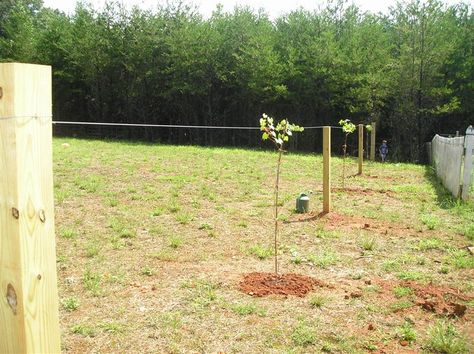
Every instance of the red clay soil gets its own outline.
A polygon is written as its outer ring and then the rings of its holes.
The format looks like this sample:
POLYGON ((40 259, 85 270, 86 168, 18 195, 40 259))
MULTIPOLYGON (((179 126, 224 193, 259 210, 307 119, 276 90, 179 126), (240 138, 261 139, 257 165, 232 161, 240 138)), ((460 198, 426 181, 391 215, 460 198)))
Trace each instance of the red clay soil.
POLYGON ((326 286, 325 284, 313 278, 306 276, 292 273, 279 275, 272 273, 260 273, 257 272, 244 275, 244 279, 239 283, 239 289, 243 292, 250 295, 260 297, 273 294, 280 295, 293 295, 303 297, 317 286, 326 286))
POLYGON ((394 197, 394 192, 393 192, 389 190, 381 189, 361 188, 352 188, 348 187, 344 188, 340 188, 336 187, 337 188, 332 188, 332 192, 344 192, 349 194, 368 195, 372 195, 377 193, 382 194, 384 194, 390 197, 394 197))
POLYGON ((443 286, 439 286, 432 284, 420 284, 413 281, 391 282, 389 281, 375 280, 375 283, 381 286, 384 290, 380 295, 388 301, 388 296, 393 297, 393 289, 398 286, 408 287, 412 289, 415 297, 415 305, 426 311, 445 316, 452 317, 462 317, 465 315, 468 308, 462 302, 470 301, 473 297, 473 294, 463 294, 457 289, 443 286))
POLYGON ((463 317, 467 309, 465 305, 455 302, 460 300, 465 301, 471 300, 469 296, 463 295, 456 289, 445 287, 436 286, 432 284, 422 285, 416 283, 412 281, 402 282, 402 286, 404 286, 412 288, 418 300, 417 305, 422 307, 424 310, 435 313, 439 315, 444 315, 452 317, 463 317))

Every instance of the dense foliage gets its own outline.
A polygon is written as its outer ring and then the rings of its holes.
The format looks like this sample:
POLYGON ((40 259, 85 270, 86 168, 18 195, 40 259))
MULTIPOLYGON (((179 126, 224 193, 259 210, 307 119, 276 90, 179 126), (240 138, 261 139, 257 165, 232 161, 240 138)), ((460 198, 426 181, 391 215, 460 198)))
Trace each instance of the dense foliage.
MULTIPOLYGON (((344 1, 330 1, 326 7, 316 12, 297 10, 271 21, 265 13, 240 7, 228 14, 218 7, 210 18, 205 19, 192 8, 181 3, 173 3, 152 12, 136 8, 128 10, 113 2, 99 11, 79 2, 73 15, 69 15, 44 7, 41 0, 3 0, 0 4, 0 60, 51 64, 54 72, 54 112, 56 120, 206 125, 253 126, 261 111, 276 116, 287 116, 305 126, 336 124, 344 116, 356 123, 378 122, 379 137, 389 140, 392 158, 416 161, 422 159, 423 145, 436 132, 464 131, 474 117, 474 15, 471 6, 463 4, 448 7, 439 1, 413 1, 398 4, 385 15, 366 13, 344 1)), ((258 145, 259 131, 210 131, 178 129, 117 129, 75 127, 70 133, 154 139, 178 143, 258 145)), ((316 139, 294 139, 295 149, 319 149, 316 139)))

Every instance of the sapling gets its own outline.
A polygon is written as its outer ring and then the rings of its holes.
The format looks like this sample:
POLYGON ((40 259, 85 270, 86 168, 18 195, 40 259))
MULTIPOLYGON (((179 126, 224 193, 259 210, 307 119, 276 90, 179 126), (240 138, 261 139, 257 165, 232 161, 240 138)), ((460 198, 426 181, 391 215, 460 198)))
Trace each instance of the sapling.
POLYGON ((289 141, 289 137, 292 136, 293 132, 300 132, 304 130, 304 128, 297 125, 292 124, 286 119, 281 120, 275 127, 274 123, 274 119, 265 114, 263 114, 260 120, 260 128, 263 133, 262 136, 262 140, 269 140, 275 144, 278 154, 275 188, 274 211, 275 209, 274 218, 274 249, 275 273, 278 274, 278 258, 277 254, 278 246, 278 214, 279 210, 278 206, 279 180, 282 155, 285 151, 283 148, 285 143, 289 141))
POLYGON ((339 125, 341 125, 342 129, 345 134, 345 138, 343 148, 343 160, 342 181, 342 187, 344 190, 345 186, 345 161, 347 149, 347 143, 348 135, 352 133, 356 130, 356 126, 348 119, 343 120, 343 119, 339 121, 339 125))

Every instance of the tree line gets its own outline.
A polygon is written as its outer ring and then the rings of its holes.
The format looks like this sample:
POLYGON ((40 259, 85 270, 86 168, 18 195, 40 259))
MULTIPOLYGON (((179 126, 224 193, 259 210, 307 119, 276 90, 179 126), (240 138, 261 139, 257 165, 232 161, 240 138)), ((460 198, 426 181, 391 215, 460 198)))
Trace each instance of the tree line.
MULTIPOLYGON (((356 123, 378 122, 378 137, 388 140, 392 160, 422 161, 425 142, 431 140, 434 133, 463 132, 474 119, 474 17, 471 5, 461 3, 449 6, 438 0, 399 2, 385 14, 365 12, 344 0, 333 0, 317 11, 296 10, 272 20, 264 10, 256 11, 246 7, 238 7, 227 13, 219 5, 209 18, 203 18, 194 7, 181 2, 172 2, 155 10, 129 9, 111 1, 100 11, 80 1, 71 15, 45 7, 41 0, 3 0, 0 4, 0 60, 47 64, 53 67, 53 109, 55 120, 163 124, 257 126, 262 112, 280 118, 285 117, 302 126, 335 125, 343 118, 356 123)), ((58 127, 58 133, 155 140, 173 143, 248 146, 260 144, 258 132, 173 129, 115 129, 104 127, 58 127)), ((313 131, 311 138, 300 137, 293 148, 304 150, 320 149, 320 134, 313 131)))

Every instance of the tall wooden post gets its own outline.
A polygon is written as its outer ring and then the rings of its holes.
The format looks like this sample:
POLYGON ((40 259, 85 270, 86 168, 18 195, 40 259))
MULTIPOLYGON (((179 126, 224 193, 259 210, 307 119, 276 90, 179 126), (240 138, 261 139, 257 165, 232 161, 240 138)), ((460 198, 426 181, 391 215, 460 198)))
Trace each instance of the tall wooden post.
POLYGON ((60 353, 60 341, 58 301, 55 247, 52 154, 52 134, 51 67, 38 65, 11 63, 0 64, 0 322, 0 353, 60 353))
POLYGON ((464 169, 462 190, 462 194, 461 196, 463 200, 467 200, 469 196, 469 191, 472 180, 473 157, 474 141, 474 128, 471 126, 469 126, 466 131, 465 140, 464 169))
POLYGON ((372 123, 371 138, 371 145, 370 156, 370 160, 374 161, 375 159, 376 140, 376 123, 374 122, 372 123))
POLYGON ((363 172, 363 154, 364 150, 363 146, 364 146, 363 142, 364 126, 363 124, 359 124, 358 127, 359 131, 358 142, 358 173, 360 176, 363 172))
POLYGON ((331 175, 330 177, 331 169, 331 126, 324 126, 323 129, 323 213, 329 213, 331 209, 331 175))

